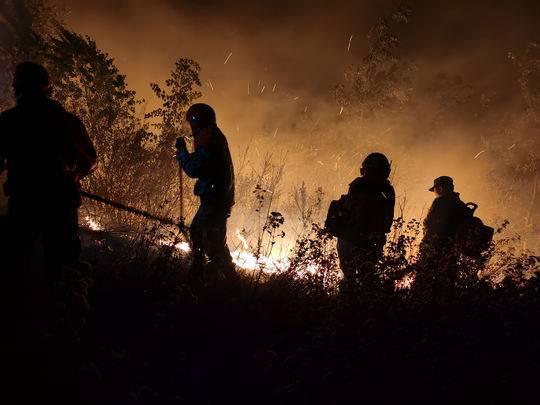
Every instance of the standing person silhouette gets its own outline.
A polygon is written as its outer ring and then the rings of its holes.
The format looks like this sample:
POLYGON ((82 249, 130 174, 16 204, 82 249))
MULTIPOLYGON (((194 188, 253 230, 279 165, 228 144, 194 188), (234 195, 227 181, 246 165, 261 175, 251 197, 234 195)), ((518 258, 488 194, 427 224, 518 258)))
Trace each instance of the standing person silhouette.
POLYGON ((434 180, 434 185, 428 190, 434 193, 436 197, 424 221, 424 237, 422 243, 422 249, 432 249, 443 255, 447 254, 446 250, 454 243, 460 222, 465 215, 467 210, 466 205, 461 199, 459 193, 455 192, 453 178, 446 176, 441 176, 434 180))
POLYGON ((189 274, 196 279, 203 276, 206 255, 210 263, 206 270, 221 271, 228 280, 236 281, 238 277, 226 240, 227 222, 234 204, 235 181, 233 163, 226 138, 217 125, 215 111, 207 104, 193 104, 186 113, 186 120, 190 127, 194 138, 194 150, 191 154, 187 149, 185 140, 181 137, 177 139, 177 159, 181 167, 188 176, 197 179, 193 193, 200 198, 200 205, 190 227, 194 258, 189 274))
MULTIPOLYGON (((340 264, 344 277, 344 284, 345 290, 354 292, 359 286, 365 291, 374 290, 380 284, 375 273, 375 265, 382 257, 387 235, 390 231, 393 223, 395 202, 395 191, 389 180, 392 165, 383 153, 370 153, 363 162, 360 171, 361 176, 357 178, 350 184, 348 193, 344 195, 335 207, 338 207, 337 216, 343 219, 341 229, 329 229, 333 235, 338 237, 337 247, 340 264)), ((332 206, 329 212, 330 217, 334 216, 332 206)))
POLYGON ((433 185, 429 190, 436 195, 424 221, 424 235, 420 245, 419 261, 420 270, 417 274, 417 284, 425 287, 427 282, 436 286, 441 291, 448 291, 450 286, 455 286, 458 275, 458 260, 461 250, 458 243, 458 235, 460 227, 467 216, 469 211, 466 204, 461 199, 460 194, 455 191, 453 178, 447 176, 442 176, 435 179, 433 185))
POLYGON ((0 171, 7 170, 7 181, 3 188, 8 198, 9 243, 4 247, 10 249, 1 255, 12 258, 12 268, 21 275, 31 267, 32 262, 41 262, 46 277, 55 280, 60 278, 66 265, 73 264, 78 258, 81 250, 78 234, 78 209, 80 205, 80 181, 94 170, 96 163, 96 152, 83 124, 79 118, 65 110, 61 104, 51 98, 52 88, 47 70, 40 64, 25 62, 16 67, 13 85, 17 106, 0 114, 0 171), (40 257, 40 251, 43 260, 35 259, 40 257))

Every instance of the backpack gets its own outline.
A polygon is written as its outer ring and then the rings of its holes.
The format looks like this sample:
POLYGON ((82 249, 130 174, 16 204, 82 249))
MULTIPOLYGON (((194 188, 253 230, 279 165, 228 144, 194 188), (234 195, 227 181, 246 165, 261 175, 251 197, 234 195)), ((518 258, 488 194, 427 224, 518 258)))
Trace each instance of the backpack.
POLYGON ((332 236, 340 238, 344 237, 350 227, 351 203, 349 195, 342 195, 339 200, 333 200, 330 204, 325 223, 325 228, 332 236))
POLYGON ((385 197, 381 196, 381 191, 342 195, 339 200, 332 201, 330 205, 325 223, 325 228, 332 236, 345 239, 352 242, 360 240, 375 234, 385 233, 384 215, 379 212, 385 201, 385 197))
POLYGON ((492 242, 494 235, 494 228, 485 225, 482 220, 474 215, 474 214, 478 207, 478 205, 474 203, 468 203, 464 206, 465 210, 462 218, 458 226, 456 237, 456 242, 459 249, 466 255, 472 257, 479 257, 483 253, 488 250, 492 242))

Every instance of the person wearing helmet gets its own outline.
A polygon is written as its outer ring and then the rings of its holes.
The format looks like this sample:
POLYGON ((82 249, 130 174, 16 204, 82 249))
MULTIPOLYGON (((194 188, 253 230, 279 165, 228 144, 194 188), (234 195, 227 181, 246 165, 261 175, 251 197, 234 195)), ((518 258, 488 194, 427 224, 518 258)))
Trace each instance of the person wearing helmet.
POLYGON ((29 260, 38 256, 37 252, 41 251, 46 277, 58 280, 64 267, 76 261, 80 252, 80 243, 78 235, 78 208, 80 204, 80 181, 94 170, 96 162, 96 152, 83 124, 80 119, 66 111, 58 102, 51 99, 52 89, 47 70, 41 65, 29 61, 16 66, 13 85, 17 106, 0 114, 0 171, 7 170, 7 183, 3 186, 8 198, 8 209, 11 255, 17 268, 27 268, 29 260))
POLYGON ((194 194, 200 198, 200 206, 190 226, 193 251, 193 262, 189 272, 192 277, 199 278, 203 276, 205 256, 209 259, 209 269, 220 271, 230 280, 237 280, 238 276, 226 241, 227 225, 227 220, 230 216, 234 201, 235 184, 233 164, 226 137, 218 127, 214 110, 206 104, 195 104, 188 109, 186 116, 186 120, 190 127, 194 140, 194 151, 190 154, 183 136, 177 139, 177 159, 182 169, 189 177, 197 179, 194 189, 194 194))
POLYGON ((386 234, 390 232, 393 223, 395 202, 395 191, 389 180, 391 169, 390 162, 384 154, 378 153, 372 153, 365 158, 360 171, 361 175, 350 184, 348 193, 344 198, 347 215, 347 230, 338 236, 337 249, 341 267, 346 285, 350 286, 365 285, 376 283, 373 267, 375 263, 381 259, 386 241, 386 234))

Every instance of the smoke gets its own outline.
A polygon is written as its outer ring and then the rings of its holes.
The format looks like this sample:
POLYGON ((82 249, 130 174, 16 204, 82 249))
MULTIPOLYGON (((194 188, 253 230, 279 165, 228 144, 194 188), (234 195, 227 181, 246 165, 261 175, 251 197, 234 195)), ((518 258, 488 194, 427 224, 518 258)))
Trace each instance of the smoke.
MULTIPOLYGON (((130 86, 146 99, 148 109, 154 104, 148 82, 165 80, 177 57, 191 57, 203 67, 203 100, 215 106, 221 126, 228 137, 237 161, 245 148, 250 145, 250 160, 255 167, 270 152, 276 160, 286 156, 285 194, 304 180, 312 190, 321 185, 332 199, 338 197, 357 174, 362 157, 374 150, 387 153, 393 162, 394 177, 401 203, 408 216, 422 216, 434 197, 427 191, 433 179, 441 175, 453 176, 464 199, 480 202, 480 215, 494 222, 513 213, 512 204, 501 213, 503 196, 494 194, 494 187, 486 187, 494 171, 492 140, 505 130, 488 121, 492 118, 515 114, 521 107, 521 95, 515 71, 507 57, 509 51, 521 52, 530 41, 540 37, 540 4, 535 1, 409 1, 413 14, 410 22, 397 28, 396 34, 399 38, 398 55, 414 64, 416 68, 411 74, 416 104, 406 115, 382 114, 360 124, 335 102, 333 92, 335 85, 342 82, 347 65, 360 62, 367 51, 366 33, 375 22, 395 9, 394 1, 233 1, 126 0, 113 2, 101 0, 58 1, 68 10, 66 21, 75 31, 95 37, 100 47, 111 54, 122 71, 126 72, 130 86)), ((507 140, 508 148, 519 141, 511 134, 507 140)), ((511 203, 524 208, 530 201, 517 200, 511 203)))

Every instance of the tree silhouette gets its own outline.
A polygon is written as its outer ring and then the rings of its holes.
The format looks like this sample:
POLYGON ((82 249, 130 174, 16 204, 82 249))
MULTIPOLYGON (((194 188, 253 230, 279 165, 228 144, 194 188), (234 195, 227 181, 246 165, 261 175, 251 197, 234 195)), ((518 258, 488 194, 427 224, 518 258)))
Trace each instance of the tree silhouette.
POLYGON ((377 112, 384 109, 398 109, 409 100, 411 89, 409 75, 412 65, 398 56, 396 52, 399 41, 394 29, 396 24, 408 23, 411 13, 411 8, 402 5, 388 17, 378 19, 376 23, 369 31, 367 36, 368 44, 368 53, 359 64, 350 65, 345 72, 345 82, 336 87, 335 95, 338 105, 345 108, 347 112, 362 118, 368 117, 377 112))

